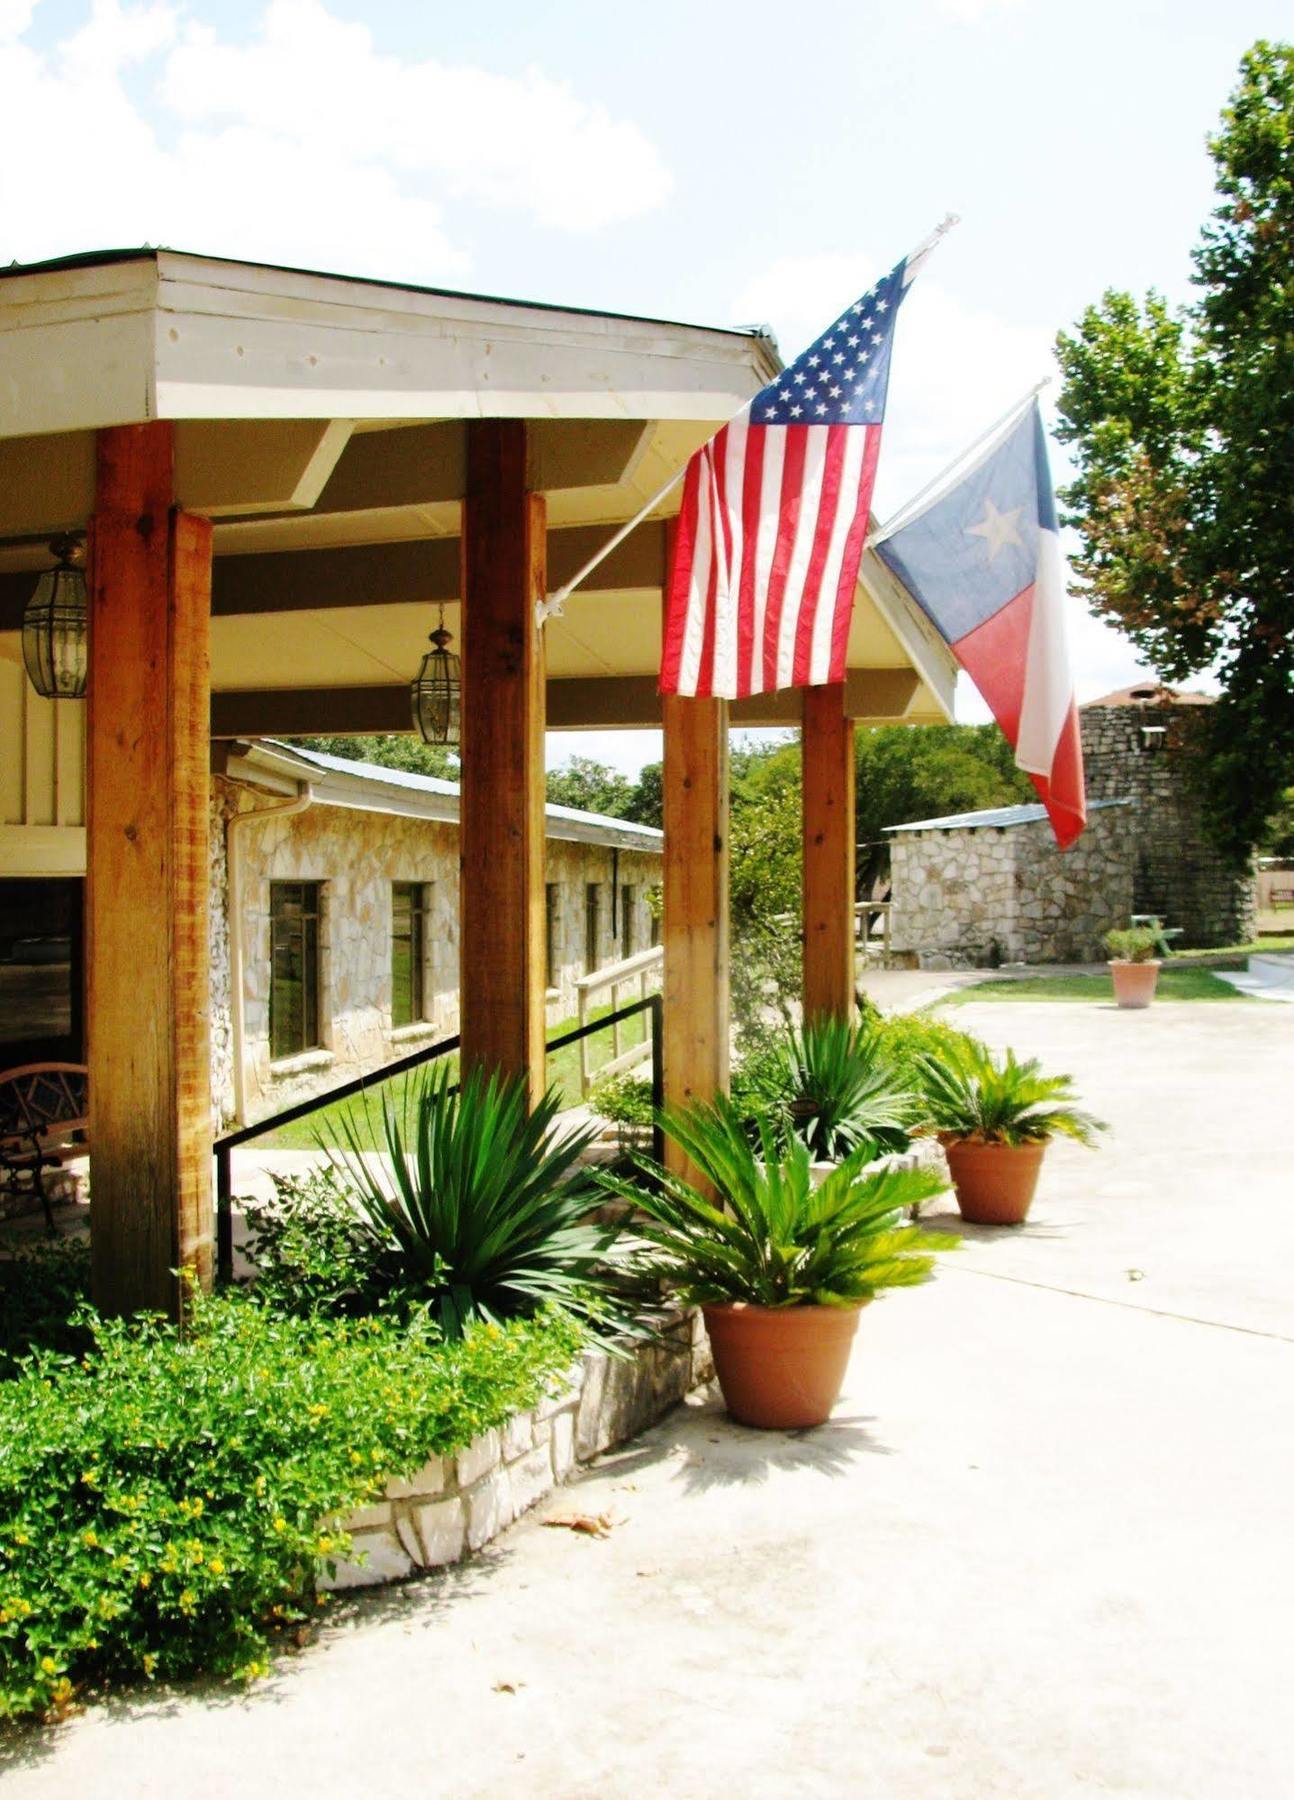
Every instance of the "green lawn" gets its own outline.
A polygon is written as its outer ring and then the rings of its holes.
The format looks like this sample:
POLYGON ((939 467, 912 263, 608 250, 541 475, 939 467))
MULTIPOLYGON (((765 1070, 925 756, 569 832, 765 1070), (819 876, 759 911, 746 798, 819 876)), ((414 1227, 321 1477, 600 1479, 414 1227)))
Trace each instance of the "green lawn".
MULTIPOLYGON (((994 979, 961 989, 945 997, 943 1005, 956 1005, 984 1001, 1035 1002, 1082 1001, 1111 1003, 1112 987, 1108 975, 1061 974, 1054 976, 1034 976, 1017 979, 994 979)), ((1185 968, 1163 968, 1160 973, 1156 998, 1168 1001, 1249 1001, 1253 997, 1242 993, 1208 970, 1185 968)))
MULTIPOLYGON (((389 1093, 398 1107, 408 1080, 421 1077, 422 1069, 376 1085, 348 1102, 336 1103, 252 1142, 257 1146, 290 1149, 315 1149, 321 1134, 331 1142, 340 1142, 339 1120, 349 1114, 364 1147, 382 1148, 381 1119, 383 1093, 389 1093)), ((547 1080, 561 1091, 564 1106, 579 1104, 579 1064, 580 1046, 577 1042, 547 1057, 547 1080)), ((590 1065, 595 1072, 612 1058, 612 1032, 595 1034, 589 1041, 590 1065)), ((648 1016, 642 1013, 621 1026, 621 1050, 642 1042, 648 1030, 648 1016)), ((550 1040, 576 1027, 578 1021, 572 1017, 549 1029, 550 1040)), ((591 1020, 606 1017, 612 1010, 609 1004, 591 1010, 591 1020)), ((457 1057, 455 1053, 448 1060, 457 1071, 457 1057)))
POLYGON ((1176 950, 1172 952, 1174 962, 1216 957, 1222 955, 1246 955, 1294 950, 1294 934, 1273 934, 1265 934, 1261 939, 1243 944, 1211 949, 1198 949, 1176 950))

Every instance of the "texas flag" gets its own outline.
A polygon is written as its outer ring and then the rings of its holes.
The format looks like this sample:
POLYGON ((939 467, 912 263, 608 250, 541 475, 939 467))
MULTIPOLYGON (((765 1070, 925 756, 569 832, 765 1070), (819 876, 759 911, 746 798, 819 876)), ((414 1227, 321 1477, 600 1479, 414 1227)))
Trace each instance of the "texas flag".
POLYGON ((876 545, 877 553, 909 590, 976 685, 1015 752, 1015 763, 1033 779, 1062 850, 1075 841, 1086 823, 1082 753, 1065 632, 1065 580, 1041 413, 1036 401, 956 484, 876 545))

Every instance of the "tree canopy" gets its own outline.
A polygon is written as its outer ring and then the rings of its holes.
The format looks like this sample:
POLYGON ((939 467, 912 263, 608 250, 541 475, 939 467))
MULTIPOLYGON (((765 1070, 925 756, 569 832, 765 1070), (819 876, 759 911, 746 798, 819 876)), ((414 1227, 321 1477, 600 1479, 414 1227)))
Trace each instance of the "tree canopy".
POLYGON ((1063 377, 1059 437, 1072 447, 1078 478, 1061 496, 1084 548, 1074 567, 1093 609, 1124 629, 1165 680, 1178 681, 1212 670, 1223 690, 1211 716, 1202 772, 1213 837, 1238 862, 1259 839, 1294 775, 1294 46, 1259 41, 1242 58, 1239 80, 1210 144, 1218 200, 1193 253, 1194 302, 1174 310, 1153 290, 1142 301, 1112 288, 1057 342, 1063 377))
POLYGON ((418 738, 408 733, 362 736, 302 736, 291 741, 303 748, 347 759, 367 762, 392 769, 454 781, 460 778, 460 766, 457 753, 444 747, 426 745, 418 738))

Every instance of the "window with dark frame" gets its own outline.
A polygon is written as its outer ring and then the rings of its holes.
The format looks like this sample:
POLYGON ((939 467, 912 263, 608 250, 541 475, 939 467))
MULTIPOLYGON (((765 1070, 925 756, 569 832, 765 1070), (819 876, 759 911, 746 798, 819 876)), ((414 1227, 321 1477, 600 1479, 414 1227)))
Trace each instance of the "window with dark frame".
POLYGON ((427 913, 425 884, 413 882, 392 882, 392 1027, 397 1028, 422 1022, 427 1018, 426 965, 427 913))
POLYGON ((585 909, 585 973, 593 973, 599 965, 600 948, 601 885, 597 883, 587 883, 585 909))
POLYGON ((620 903, 620 913, 621 959, 625 960, 632 956, 636 948, 636 920, 635 916, 636 886, 632 884, 625 884, 621 886, 620 903))
POLYGON ((546 987, 551 989, 557 986, 557 974, 559 963, 559 883, 547 883, 545 889, 545 951, 546 987))
POLYGON ((319 995, 319 958, 322 882, 271 882, 270 889, 271 950, 270 1037, 272 1059, 280 1060, 320 1046, 319 995))

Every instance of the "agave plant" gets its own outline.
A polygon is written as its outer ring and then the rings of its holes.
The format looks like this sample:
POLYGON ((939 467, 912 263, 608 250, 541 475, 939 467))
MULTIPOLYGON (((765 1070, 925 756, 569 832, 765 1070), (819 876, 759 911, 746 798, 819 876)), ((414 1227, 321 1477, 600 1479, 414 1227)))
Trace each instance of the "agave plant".
POLYGON ((354 1119, 342 1116, 343 1148, 323 1146, 353 1187, 368 1228, 398 1273, 399 1286, 431 1304, 447 1336, 458 1337, 467 1321, 528 1314, 551 1302, 594 1325, 605 1322, 611 1309, 598 1275, 599 1266, 614 1258, 619 1227, 589 1218, 603 1196, 591 1172, 576 1166, 596 1133, 592 1127, 558 1135, 553 1128, 560 1101, 554 1089, 530 1112, 525 1079, 469 1070, 458 1089, 443 1066, 406 1086, 403 1105, 383 1095, 384 1156, 366 1152, 354 1119))
POLYGON ((815 1188, 807 1146, 796 1140, 780 1156, 775 1129, 767 1120, 757 1121, 758 1146, 752 1144, 741 1113, 722 1095, 712 1103, 662 1115, 665 1131, 713 1190, 716 1198, 676 1173, 637 1158, 647 1182, 641 1187, 615 1175, 603 1176, 603 1185, 633 1202, 646 1219, 638 1224, 642 1272, 665 1281, 685 1304, 744 1302, 762 1307, 857 1306, 885 1288, 916 1285, 930 1278, 935 1251, 953 1248, 959 1240, 904 1223, 908 1210, 943 1190, 947 1182, 929 1170, 868 1169, 878 1152, 871 1142, 857 1148, 815 1188))
POLYGON ((1018 1060, 1009 1048, 999 1062, 988 1047, 975 1040, 949 1046, 941 1056, 921 1056, 917 1063, 928 1124, 937 1132, 1004 1145, 1036 1143, 1061 1134, 1091 1146, 1104 1124, 1076 1106, 1071 1076, 1044 1076, 1038 1059, 1018 1060))
MULTIPOLYGON (((779 1136, 801 1139, 816 1160, 833 1161, 869 1144, 880 1150, 905 1150, 909 1144, 909 1130, 916 1115, 916 1098, 879 1053, 875 1032, 863 1024, 825 1017, 785 1033, 770 1054, 759 1060, 758 1077, 751 1085, 757 1111, 779 1129, 779 1136)), ((753 1136, 759 1136, 750 1120, 746 1127, 753 1136)))

